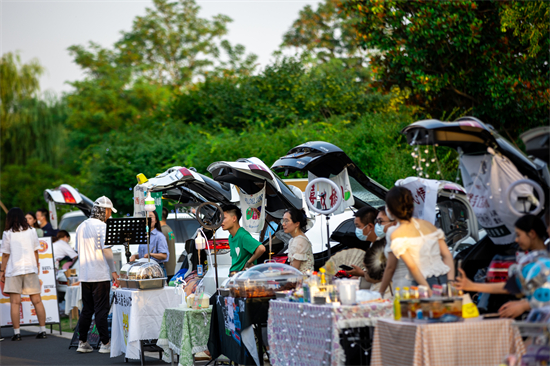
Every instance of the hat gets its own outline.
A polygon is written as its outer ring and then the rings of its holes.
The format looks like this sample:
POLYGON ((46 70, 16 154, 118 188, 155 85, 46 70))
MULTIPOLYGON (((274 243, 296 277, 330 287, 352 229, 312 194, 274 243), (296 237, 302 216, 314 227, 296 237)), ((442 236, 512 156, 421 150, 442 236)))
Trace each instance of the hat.
POLYGON ((115 213, 117 213, 117 210, 114 208, 112 203, 110 199, 105 196, 103 196, 99 198, 94 202, 94 206, 102 207, 105 208, 109 208, 115 213))

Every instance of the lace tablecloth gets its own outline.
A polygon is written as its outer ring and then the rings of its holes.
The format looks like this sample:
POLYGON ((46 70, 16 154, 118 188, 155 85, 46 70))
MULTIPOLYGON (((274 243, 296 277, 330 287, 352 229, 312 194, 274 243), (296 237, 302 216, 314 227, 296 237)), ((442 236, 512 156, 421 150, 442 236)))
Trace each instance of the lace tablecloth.
POLYGON ((179 364, 183 366, 193 366, 193 355, 206 350, 209 336, 212 305, 209 308, 196 310, 188 308, 170 308, 165 310, 157 343, 157 345, 162 347, 165 351, 165 353, 170 354, 170 348, 180 356, 179 360, 179 364))
POLYGON ((363 305, 334 307, 282 301, 271 301, 269 310, 268 331, 268 338, 270 349, 270 359, 273 366, 309 365, 313 366, 332 365, 345 365, 345 354, 340 344, 340 334, 343 329, 370 326, 375 326, 378 319, 394 317, 392 303, 387 300, 380 302, 374 302, 363 305))

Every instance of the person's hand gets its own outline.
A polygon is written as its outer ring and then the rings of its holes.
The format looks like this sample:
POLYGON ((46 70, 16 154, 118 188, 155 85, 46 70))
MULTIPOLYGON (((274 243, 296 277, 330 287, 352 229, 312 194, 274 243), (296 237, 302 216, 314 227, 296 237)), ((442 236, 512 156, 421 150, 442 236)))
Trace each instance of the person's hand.
POLYGON ((5 283, 5 272, 3 271, 4 272, 0 272, 1 273, 0 277, 0 281, 4 283, 5 283))
POLYGON ((246 269, 250 268, 254 266, 254 263, 246 262, 244 268, 245 269, 246 269))
POLYGON ((355 265, 351 265, 352 268, 353 266, 353 269, 349 271, 346 271, 347 274, 353 276, 359 277, 363 277, 365 276, 365 272, 362 269, 355 265))
POLYGON ((472 290, 473 282, 467 278, 467 277, 463 269, 459 268, 460 276, 457 277, 453 283, 453 286, 458 290, 466 291, 470 291, 472 290))
POLYGON ((130 262, 132 262, 136 260, 137 258, 137 256, 136 255, 132 255, 130 258, 130 262))
POLYGON ((144 254, 143 258, 149 258, 149 254, 147 253, 145 254, 144 254))
POLYGON ((117 273, 116 272, 112 272, 112 274, 113 282, 117 285, 115 286, 119 286, 119 282, 118 279, 119 277, 117 273))
POLYGON ((516 301, 510 301, 504 304, 498 311, 500 317, 505 318, 517 318, 525 312, 530 310, 531 308, 529 304, 526 300, 520 300, 516 301))

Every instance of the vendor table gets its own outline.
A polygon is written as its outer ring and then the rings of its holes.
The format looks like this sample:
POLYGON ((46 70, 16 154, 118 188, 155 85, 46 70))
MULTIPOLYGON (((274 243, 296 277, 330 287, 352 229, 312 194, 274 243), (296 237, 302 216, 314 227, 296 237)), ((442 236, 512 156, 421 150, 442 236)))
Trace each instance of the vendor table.
POLYGON ((143 356, 141 350, 141 340, 157 339, 159 334, 165 309, 178 306, 181 302, 181 295, 176 294, 173 287, 166 287, 162 289, 141 290, 133 289, 117 289, 114 294, 114 303, 112 323, 111 348, 111 357, 116 357, 124 353, 126 358, 137 359, 143 360, 143 356))
MULTIPOLYGON (((362 305, 348 306, 313 305, 306 303, 300 303, 274 300, 270 302, 268 328, 268 337, 270 349, 270 360, 272 365, 309 365, 313 366, 332 365, 342 365, 346 363, 346 355, 341 343, 342 336, 350 328, 361 328, 375 326, 378 319, 393 317, 392 303, 388 301, 373 302, 362 305)), ((358 344, 352 344, 352 347, 362 347, 358 344)), ((363 349, 363 353, 368 351, 363 349)))
POLYGON ((163 347, 166 353, 170 354, 170 361, 173 362, 173 352, 175 351, 179 356, 179 365, 186 366, 193 366, 194 360, 192 355, 207 350, 207 346, 209 335, 212 307, 196 310, 189 308, 170 308, 165 310, 160 331, 158 338, 157 345, 163 347))
POLYGON ((375 332, 372 361, 372 366, 400 366, 411 365, 415 366, 458 365, 483 366, 500 364, 507 355, 512 354, 523 355, 526 350, 519 332, 512 324, 512 320, 506 319, 497 319, 448 323, 420 324, 401 322, 390 320, 382 320, 378 322, 375 332))
POLYGON ((263 343, 261 328, 261 324, 267 324, 268 317, 269 301, 273 298, 240 298, 226 297, 219 295, 215 295, 211 300, 213 306, 208 345, 209 350, 213 359, 217 358, 222 354, 234 362, 245 365, 263 365, 262 343, 263 343), (258 338, 259 352, 256 346, 256 342, 254 336, 254 330, 258 338))

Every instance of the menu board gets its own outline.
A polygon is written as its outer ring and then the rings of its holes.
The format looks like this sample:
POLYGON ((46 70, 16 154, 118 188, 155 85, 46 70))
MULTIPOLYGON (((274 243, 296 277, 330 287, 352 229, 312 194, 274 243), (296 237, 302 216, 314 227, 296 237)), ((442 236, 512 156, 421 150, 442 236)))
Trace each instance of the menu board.
MULTIPOLYGON (((55 323, 60 323, 58 305, 56 283, 56 279, 53 256, 52 241, 50 237, 39 238, 40 245, 39 254, 39 278, 41 286, 41 297, 45 308, 46 316, 46 324, 55 323)), ((19 312, 21 325, 38 324, 38 320, 36 314, 35 309, 30 300, 29 296, 22 295, 21 300, 21 306, 19 312)), ((3 293, 5 283, 0 282, 0 287, 1 291, 0 298, 0 326, 7 326, 12 325, 10 313, 10 301, 9 294, 3 293)))

